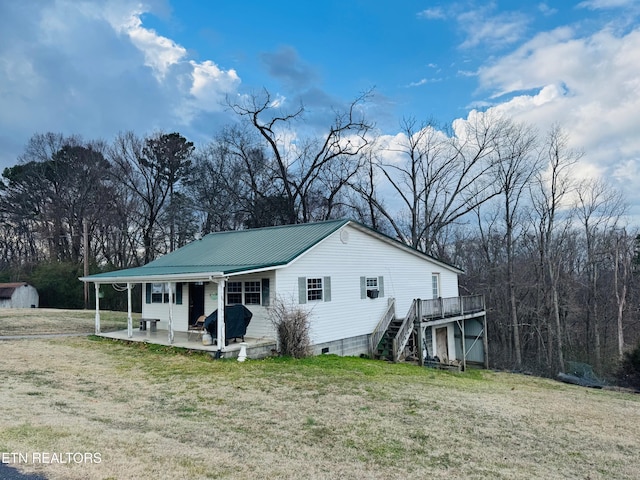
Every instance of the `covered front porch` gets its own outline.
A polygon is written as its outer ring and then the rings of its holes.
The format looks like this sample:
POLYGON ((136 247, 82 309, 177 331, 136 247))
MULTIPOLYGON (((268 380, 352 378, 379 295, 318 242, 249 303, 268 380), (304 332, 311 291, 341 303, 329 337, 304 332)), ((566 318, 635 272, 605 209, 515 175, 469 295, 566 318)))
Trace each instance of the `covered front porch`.
POLYGON ((181 348, 196 351, 208 352, 213 356, 221 358, 237 358, 240 352, 242 344, 245 344, 247 358, 254 359, 264 358, 273 355, 277 347, 275 339, 263 338, 245 337, 244 342, 238 341, 232 341, 223 348, 219 348, 215 340, 212 345, 203 345, 201 335, 193 332, 173 332, 173 340, 169 342, 169 332, 164 329, 158 329, 154 331, 135 329, 131 333, 127 330, 121 330, 96 334, 101 337, 120 340, 181 348))

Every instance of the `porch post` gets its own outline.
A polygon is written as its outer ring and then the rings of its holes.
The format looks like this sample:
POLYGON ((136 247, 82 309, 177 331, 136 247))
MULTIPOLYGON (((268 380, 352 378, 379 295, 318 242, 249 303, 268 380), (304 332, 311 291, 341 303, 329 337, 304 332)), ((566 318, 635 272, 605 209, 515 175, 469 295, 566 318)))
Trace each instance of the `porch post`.
POLYGON ((224 351, 226 342, 225 335, 225 314, 224 316, 225 303, 224 292, 226 283, 226 279, 220 278, 217 285, 218 303, 217 309, 218 313, 217 320, 217 341, 218 351, 224 351))
POLYGON ((95 291, 95 310, 96 308, 95 315, 95 333, 96 335, 100 334, 100 322, 99 299, 99 294, 100 284, 96 283, 94 283, 95 291))
POLYGON ((131 299, 132 291, 131 283, 128 282, 127 285, 128 312, 128 324, 127 332, 128 338, 132 338, 133 334, 132 317, 132 303, 131 299))
POLYGON ((173 312, 172 283, 167 281, 168 288, 169 302, 169 309, 168 332, 168 340, 169 344, 173 344, 174 339, 173 322, 173 312))

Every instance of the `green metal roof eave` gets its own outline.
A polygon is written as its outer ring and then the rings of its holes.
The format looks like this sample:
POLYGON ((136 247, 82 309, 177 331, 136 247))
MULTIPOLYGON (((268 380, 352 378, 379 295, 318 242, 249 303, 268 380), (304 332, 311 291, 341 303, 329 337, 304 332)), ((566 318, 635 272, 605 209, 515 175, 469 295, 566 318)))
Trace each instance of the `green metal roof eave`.
POLYGON ((245 274, 280 268, 284 267, 290 263, 279 262, 275 264, 266 264, 235 266, 232 268, 218 268, 222 266, 212 266, 208 268, 194 267, 196 268, 180 267, 174 267, 172 272, 167 268, 159 268, 144 266, 128 269, 91 275, 79 278, 82 282, 103 283, 138 283, 152 281, 190 281, 206 280, 210 278, 221 277, 237 274, 245 274))

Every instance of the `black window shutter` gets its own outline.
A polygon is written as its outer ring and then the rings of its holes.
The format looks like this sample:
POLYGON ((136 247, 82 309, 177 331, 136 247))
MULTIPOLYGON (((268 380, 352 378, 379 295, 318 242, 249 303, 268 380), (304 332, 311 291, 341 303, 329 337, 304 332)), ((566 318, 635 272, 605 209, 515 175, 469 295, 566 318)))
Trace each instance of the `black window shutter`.
POLYGON ((151 295, 152 290, 152 286, 151 283, 146 283, 146 302, 147 304, 151 303, 152 293, 151 295))
POLYGON ((183 283, 176 283, 176 303, 177 305, 181 305, 183 300, 183 283))
POLYGON ((261 279, 262 301, 262 305, 265 306, 269 306, 270 284, 270 279, 268 278, 264 278, 262 279, 261 279))

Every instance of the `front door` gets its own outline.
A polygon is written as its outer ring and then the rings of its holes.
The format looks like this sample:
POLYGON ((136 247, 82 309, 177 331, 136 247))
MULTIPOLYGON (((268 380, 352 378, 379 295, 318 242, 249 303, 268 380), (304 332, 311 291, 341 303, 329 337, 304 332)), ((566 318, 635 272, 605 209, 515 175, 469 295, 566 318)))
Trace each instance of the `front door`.
POLYGON ((448 363, 448 356, 449 358, 448 349, 448 342, 447 327, 443 327, 441 328, 436 328, 436 354, 439 358, 442 363, 448 363))
POLYGON ((202 315, 204 315, 204 296, 205 288, 204 283, 189 283, 189 321, 190 325, 195 324, 197 319, 202 315))

